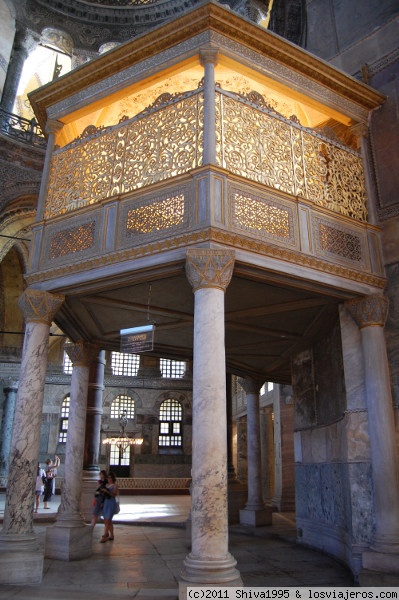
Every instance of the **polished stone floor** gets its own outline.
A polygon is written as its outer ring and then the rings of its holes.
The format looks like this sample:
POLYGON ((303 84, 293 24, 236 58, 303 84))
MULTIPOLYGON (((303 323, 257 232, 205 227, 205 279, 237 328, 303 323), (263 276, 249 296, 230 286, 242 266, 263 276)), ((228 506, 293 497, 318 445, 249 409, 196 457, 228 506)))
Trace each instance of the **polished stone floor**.
MULTIPOLYGON (((189 512, 190 496, 121 496, 121 510, 115 524, 115 538, 113 542, 99 543, 103 528, 100 523, 95 526, 93 534, 93 553, 90 558, 71 562, 45 559, 43 579, 41 584, 33 586, 0 586, 0 600, 32 600, 38 598, 45 600, 95 600, 99 599, 173 600, 177 598, 178 580, 184 558, 189 552, 185 525, 189 512)), ((316 587, 339 586, 350 587, 355 585, 348 569, 331 558, 323 554, 296 544, 294 515, 273 513, 273 525, 254 529, 236 525, 230 527, 229 541, 231 554, 235 557, 245 587, 294 587, 307 586, 316 587)), ((44 543, 45 530, 55 518, 60 499, 56 496, 49 510, 39 509, 39 514, 35 518, 35 527, 40 545, 44 543)), ((4 514, 4 495, 0 494, 0 520, 4 514)))

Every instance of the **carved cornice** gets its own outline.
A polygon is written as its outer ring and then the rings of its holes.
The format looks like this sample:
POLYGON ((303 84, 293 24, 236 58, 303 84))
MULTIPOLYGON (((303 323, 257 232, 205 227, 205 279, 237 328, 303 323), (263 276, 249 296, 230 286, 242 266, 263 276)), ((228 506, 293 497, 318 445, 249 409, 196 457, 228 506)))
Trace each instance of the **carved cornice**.
POLYGON ((80 261, 76 260, 66 265, 59 265, 47 270, 24 276, 29 285, 45 281, 57 280, 62 277, 112 265, 168 251, 172 249, 187 248, 200 244, 213 242, 234 249, 240 249, 269 258, 273 258, 340 278, 382 289, 386 286, 386 278, 325 261, 310 255, 294 250, 270 244, 260 240, 253 239, 237 234, 214 228, 207 228, 196 232, 158 241, 136 248, 128 248, 115 252, 80 261))
POLYGON ((47 108, 105 79, 130 67, 134 64, 154 56, 205 32, 216 32, 233 41, 240 40, 240 44, 245 47, 270 58, 313 81, 325 86, 344 98, 349 99, 365 109, 370 110, 380 105, 384 99, 383 95, 304 51, 299 47, 270 32, 262 30, 255 24, 243 19, 232 11, 215 2, 209 2, 141 36, 84 65, 53 83, 32 93, 29 97, 36 116, 43 130, 45 126, 47 108))

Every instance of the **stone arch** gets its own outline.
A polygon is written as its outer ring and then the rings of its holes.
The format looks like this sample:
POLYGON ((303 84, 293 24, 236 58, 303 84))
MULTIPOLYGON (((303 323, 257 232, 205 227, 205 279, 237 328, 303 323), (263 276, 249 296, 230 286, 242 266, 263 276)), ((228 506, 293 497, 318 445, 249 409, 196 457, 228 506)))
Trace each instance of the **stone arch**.
POLYGON ((18 300, 24 289, 24 281, 23 277, 24 271, 23 261, 20 253, 16 245, 12 245, 0 264, 0 346, 6 355, 19 358, 22 350, 23 340, 24 323, 22 313, 18 307, 18 300))

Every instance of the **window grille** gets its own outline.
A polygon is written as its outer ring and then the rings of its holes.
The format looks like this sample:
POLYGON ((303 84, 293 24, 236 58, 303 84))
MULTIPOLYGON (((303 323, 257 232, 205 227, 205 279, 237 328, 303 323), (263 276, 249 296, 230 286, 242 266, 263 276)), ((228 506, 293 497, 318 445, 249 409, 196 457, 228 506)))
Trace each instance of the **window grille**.
POLYGON ((162 377, 167 378, 182 378, 184 374, 185 370, 185 361, 178 361, 167 359, 160 359, 160 366, 162 374, 162 377))
POLYGON ((125 413, 126 419, 134 419, 135 415, 135 401, 130 397, 126 395, 118 395, 112 403, 110 415, 111 419, 120 419, 122 413, 125 413))
POLYGON ((182 446, 182 420, 183 414, 182 407, 179 401, 171 399, 167 399, 161 404, 160 409, 159 447, 166 448, 174 448, 182 446))
POLYGON ((111 366, 113 375, 136 376, 139 368, 140 356, 135 354, 124 353, 116 352, 112 352, 111 359, 111 366))
POLYGON ((126 448, 124 452, 114 444, 110 444, 110 467, 117 466, 129 466, 130 462, 130 446, 126 448))
POLYGON ((73 365, 67 353, 64 350, 63 365, 63 372, 66 374, 72 374, 73 365))
POLYGON ((69 419, 70 401, 70 397, 69 395, 64 398, 61 408, 60 427, 58 441, 60 443, 66 443, 67 438, 68 424, 69 419))

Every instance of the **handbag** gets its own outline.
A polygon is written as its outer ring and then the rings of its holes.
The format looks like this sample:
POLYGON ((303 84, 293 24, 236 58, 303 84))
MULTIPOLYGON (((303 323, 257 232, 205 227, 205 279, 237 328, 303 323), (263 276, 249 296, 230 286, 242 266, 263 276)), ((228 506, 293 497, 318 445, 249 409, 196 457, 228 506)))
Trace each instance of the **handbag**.
POLYGON ((119 498, 117 498, 115 502, 115 504, 114 515, 118 514, 120 511, 120 505, 119 498))

